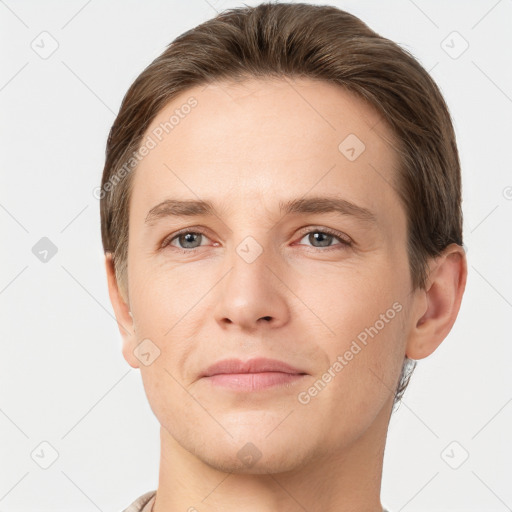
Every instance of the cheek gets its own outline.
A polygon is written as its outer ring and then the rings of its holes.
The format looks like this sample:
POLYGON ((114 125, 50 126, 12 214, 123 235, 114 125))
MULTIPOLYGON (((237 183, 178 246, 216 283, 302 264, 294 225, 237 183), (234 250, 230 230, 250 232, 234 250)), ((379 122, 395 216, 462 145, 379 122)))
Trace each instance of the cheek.
POLYGON ((133 300, 135 304, 137 323, 137 337, 138 341, 148 338, 159 348, 159 356, 151 366, 141 369, 147 392, 153 394, 156 398, 168 400, 164 395, 170 390, 172 398, 169 403, 174 402, 179 395, 181 400, 186 400, 186 395, 182 395, 178 382, 186 384, 190 378, 188 361, 197 349, 205 319, 210 322, 213 317, 213 308, 215 304, 208 295, 215 283, 211 273, 193 271, 193 265, 186 269, 162 269, 155 267, 140 269, 133 282, 134 286, 133 300))
POLYGON ((212 273, 193 265, 184 265, 180 268, 176 267, 165 268, 157 264, 148 263, 144 265, 133 265, 132 279, 130 285, 134 291, 133 296, 134 305, 140 313, 141 327, 145 325, 154 333, 165 334, 171 329, 180 329, 189 322, 193 315, 195 308, 203 306, 208 302, 205 297, 214 284, 212 273))
POLYGON ((335 372, 336 401, 349 402, 356 408, 364 407, 364 402, 382 402, 394 390, 393 385, 402 364, 405 348, 405 335, 404 331, 407 293, 406 282, 389 266, 368 267, 349 273, 333 274, 322 289, 308 296, 308 304, 318 315, 330 331, 327 336, 319 337, 320 346, 328 355, 331 367, 331 372, 335 372), (336 368, 332 367, 337 362, 336 368))
POLYGON ((164 358, 164 354, 151 365, 141 369, 141 375, 146 396, 151 409, 161 425, 167 429, 175 438, 182 438, 189 435, 190 426, 197 423, 197 418, 204 414, 195 401, 191 399, 184 386, 178 383, 182 380, 164 358))
POLYGON ((325 325, 324 331, 332 341, 342 341, 356 336, 379 320, 380 316, 391 308, 388 317, 395 318, 397 306, 393 309, 393 305, 397 300, 400 304, 405 295, 404 288, 399 276, 392 267, 397 268, 396 265, 387 264, 374 258, 373 262, 350 263, 336 268, 330 267, 310 266, 309 271, 295 277, 293 291, 308 308, 307 315, 315 322, 315 317, 325 325))

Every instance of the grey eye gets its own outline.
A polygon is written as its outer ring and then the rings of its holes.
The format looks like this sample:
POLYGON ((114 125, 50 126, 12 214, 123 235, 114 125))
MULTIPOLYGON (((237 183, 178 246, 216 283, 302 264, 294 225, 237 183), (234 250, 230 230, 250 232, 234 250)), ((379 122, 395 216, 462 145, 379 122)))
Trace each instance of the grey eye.
POLYGON ((181 248, 195 248, 200 246, 203 234, 194 232, 186 232, 188 233, 183 233, 174 238, 171 242, 174 240, 178 240, 180 244, 181 248), (196 243, 199 241, 199 244, 196 243))
POLYGON ((325 247, 329 246, 332 241, 335 237, 333 235, 319 231, 310 232, 310 233, 306 235, 308 237, 308 241, 312 243, 313 246, 318 247, 325 247), (316 242, 320 245, 315 245, 316 242))

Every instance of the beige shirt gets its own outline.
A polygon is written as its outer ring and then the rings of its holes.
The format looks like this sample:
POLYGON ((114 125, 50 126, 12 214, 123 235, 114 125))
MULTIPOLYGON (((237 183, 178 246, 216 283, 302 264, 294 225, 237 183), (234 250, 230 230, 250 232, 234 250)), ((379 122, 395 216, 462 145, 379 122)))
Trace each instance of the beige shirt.
POLYGON ((156 490, 154 491, 150 491, 144 494, 138 498, 127 508, 122 512, 151 512, 156 496, 156 490))
MULTIPOLYGON (((156 496, 156 490, 148 492, 141 496, 136 500, 127 508, 122 512, 151 512, 156 496)), ((389 512, 385 509, 383 509, 383 512, 389 512)))

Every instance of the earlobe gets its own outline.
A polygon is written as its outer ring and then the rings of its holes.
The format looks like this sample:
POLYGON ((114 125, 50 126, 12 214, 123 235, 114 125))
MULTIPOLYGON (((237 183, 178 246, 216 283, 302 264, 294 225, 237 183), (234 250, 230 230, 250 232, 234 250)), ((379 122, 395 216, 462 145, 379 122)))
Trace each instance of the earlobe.
POLYGON ((424 358, 433 353, 449 333, 457 317, 465 288, 467 276, 467 263, 464 249, 457 244, 452 243, 432 263, 426 289, 418 292, 417 316, 411 319, 412 325, 407 344, 406 355, 410 358, 416 360, 424 358))
POLYGON ((135 356, 133 352, 137 343, 135 329, 130 306, 124 300, 120 292, 115 273, 114 264, 112 258, 112 253, 108 252, 105 255, 105 262, 108 286, 109 297, 115 314, 118 326, 122 339, 123 348, 122 349, 123 356, 130 366, 137 369, 139 366, 139 361, 135 356))

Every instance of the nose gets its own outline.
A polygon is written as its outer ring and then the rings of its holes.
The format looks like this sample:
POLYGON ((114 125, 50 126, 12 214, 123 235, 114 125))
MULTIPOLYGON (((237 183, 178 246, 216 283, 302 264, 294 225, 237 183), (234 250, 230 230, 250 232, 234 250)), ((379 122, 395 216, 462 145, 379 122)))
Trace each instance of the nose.
POLYGON ((289 319, 289 307, 286 294, 286 287, 278 276, 280 272, 280 264, 278 257, 264 250, 254 259, 246 257, 246 253, 238 247, 238 252, 235 248, 230 256, 230 270, 220 284, 215 313, 217 320, 223 328, 232 328, 237 327, 242 330, 249 331, 264 328, 274 328, 284 325, 289 319))

